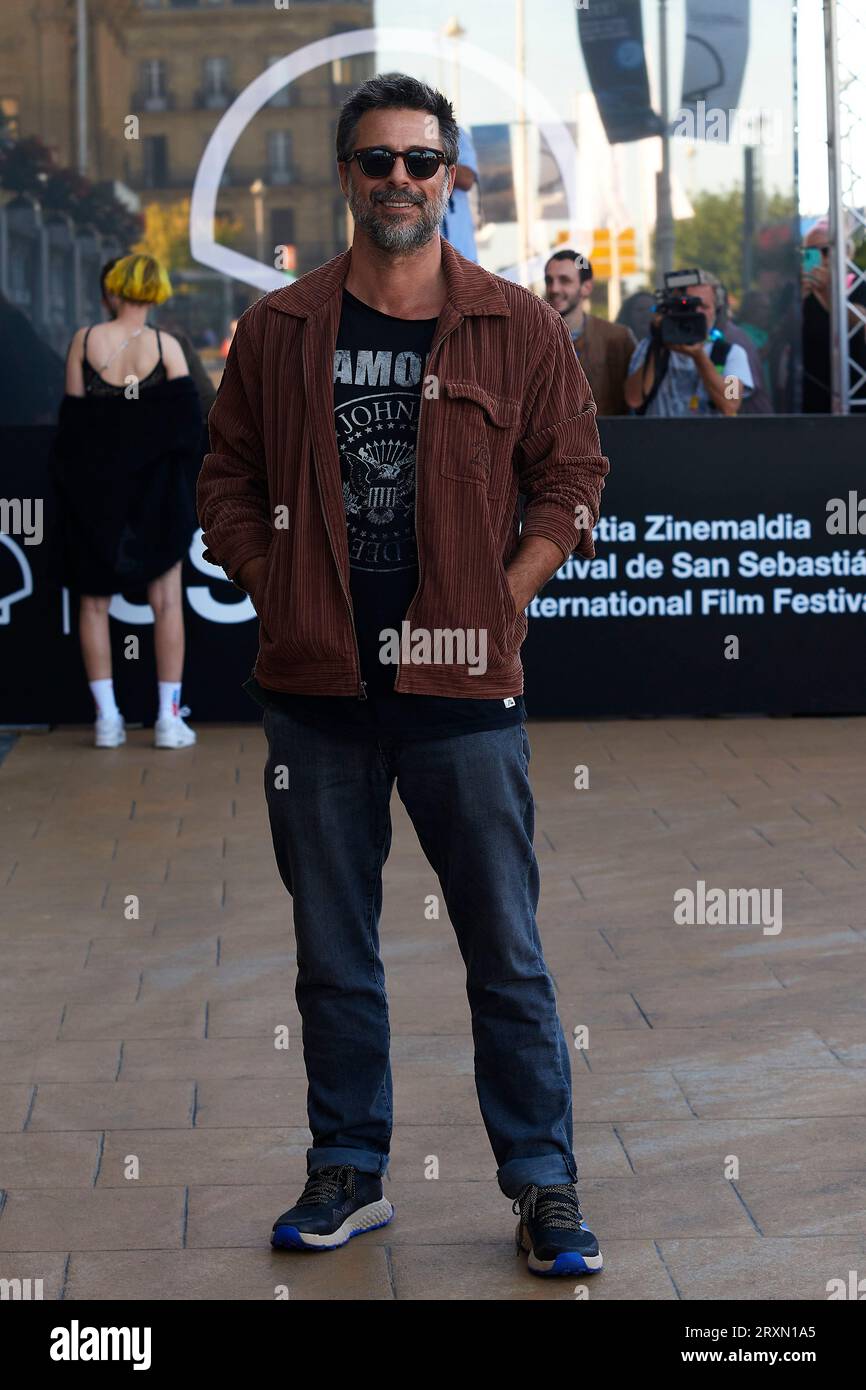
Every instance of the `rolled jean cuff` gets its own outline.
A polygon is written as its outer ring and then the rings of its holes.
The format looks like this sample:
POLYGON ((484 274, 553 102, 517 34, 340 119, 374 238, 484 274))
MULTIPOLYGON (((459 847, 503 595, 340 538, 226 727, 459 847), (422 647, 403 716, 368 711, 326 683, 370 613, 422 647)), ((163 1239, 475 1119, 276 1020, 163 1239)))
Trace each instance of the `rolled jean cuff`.
POLYGON ((307 1149, 307 1174, 326 1166, 341 1166, 347 1164, 366 1174, 384 1176, 387 1170, 389 1156, 367 1150, 342 1147, 319 1147, 307 1149))
POLYGON ((532 1184, 539 1187, 563 1183, 573 1183, 577 1181, 577 1169, 573 1158, 568 1158, 560 1152, 545 1155, 511 1160, 502 1166, 497 1173, 497 1180, 501 1191, 508 1197, 516 1198, 527 1184, 532 1184))

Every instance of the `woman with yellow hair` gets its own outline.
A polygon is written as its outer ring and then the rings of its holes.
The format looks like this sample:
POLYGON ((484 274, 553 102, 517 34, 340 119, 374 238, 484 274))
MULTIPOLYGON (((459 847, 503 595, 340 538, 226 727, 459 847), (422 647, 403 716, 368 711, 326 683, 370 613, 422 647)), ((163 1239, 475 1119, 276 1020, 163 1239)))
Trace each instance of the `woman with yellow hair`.
POLYGON ((55 449, 54 475, 60 502, 62 554, 58 578, 80 597, 79 632, 83 658, 96 709, 95 746, 116 747, 126 741, 125 725, 114 696, 108 607, 114 594, 141 593, 153 610, 159 705, 154 741, 158 748, 182 748, 195 742, 196 734, 185 724, 179 698, 185 648, 180 565, 197 523, 188 480, 198 458, 201 423, 199 400, 178 340, 146 324, 149 307, 166 302, 172 289, 165 268, 152 256, 133 254, 118 259, 103 273, 103 297, 114 318, 82 329, 73 336, 66 364, 66 386, 55 449))

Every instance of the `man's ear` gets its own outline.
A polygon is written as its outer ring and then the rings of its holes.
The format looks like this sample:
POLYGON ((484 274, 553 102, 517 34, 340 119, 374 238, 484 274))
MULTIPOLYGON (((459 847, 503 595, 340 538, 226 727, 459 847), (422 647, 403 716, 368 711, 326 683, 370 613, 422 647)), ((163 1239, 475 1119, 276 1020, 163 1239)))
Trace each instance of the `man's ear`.
POLYGON ((348 197, 348 166, 346 162, 337 160, 338 177, 343 194, 348 197))
POLYGON ((449 198, 453 192, 457 170, 457 164, 450 166, 446 166, 448 171, 449 179, 449 186, 448 190, 449 198))

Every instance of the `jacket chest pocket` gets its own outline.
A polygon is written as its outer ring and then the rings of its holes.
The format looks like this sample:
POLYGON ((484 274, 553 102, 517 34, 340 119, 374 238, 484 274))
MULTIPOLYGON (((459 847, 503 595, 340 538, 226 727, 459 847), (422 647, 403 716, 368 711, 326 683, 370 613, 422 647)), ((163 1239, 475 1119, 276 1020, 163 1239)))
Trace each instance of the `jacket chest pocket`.
POLYGON ((460 481, 484 485, 489 497, 499 497, 507 491, 512 479, 512 458, 519 415, 519 402, 515 399, 492 395, 474 381, 445 381, 442 386, 448 402, 448 413, 440 467, 441 476, 460 481))

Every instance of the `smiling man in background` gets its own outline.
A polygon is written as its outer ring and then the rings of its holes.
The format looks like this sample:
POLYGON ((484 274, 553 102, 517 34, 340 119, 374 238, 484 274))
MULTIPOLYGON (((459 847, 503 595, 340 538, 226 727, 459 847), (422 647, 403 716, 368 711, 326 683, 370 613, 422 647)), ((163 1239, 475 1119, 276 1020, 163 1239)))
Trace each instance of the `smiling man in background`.
POLYGON ((569 331, 576 355, 588 380, 599 416, 627 415, 629 410, 624 393, 624 386, 636 341, 629 327, 592 315, 589 308, 593 287, 593 271, 589 260, 574 250, 563 248, 552 255, 545 266, 545 298, 562 317, 569 331))

